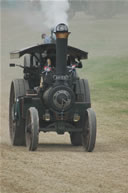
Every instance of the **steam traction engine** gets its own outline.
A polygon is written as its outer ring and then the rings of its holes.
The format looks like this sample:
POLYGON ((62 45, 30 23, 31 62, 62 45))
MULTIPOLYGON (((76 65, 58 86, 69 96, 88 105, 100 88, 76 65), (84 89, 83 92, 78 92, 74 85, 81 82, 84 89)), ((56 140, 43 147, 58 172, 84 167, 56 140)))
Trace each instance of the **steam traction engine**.
POLYGON ((69 133, 72 145, 76 146, 83 145, 84 149, 89 152, 93 151, 95 145, 96 133, 96 119, 95 112, 91 109, 90 93, 87 79, 80 79, 77 74, 76 68, 82 68, 81 59, 87 59, 88 53, 73 47, 67 45, 68 37, 69 34, 68 27, 64 24, 57 25, 55 33, 56 37, 56 44, 44 44, 38 45, 17 51, 11 53, 11 58, 19 58, 24 55, 24 65, 9 64, 11 67, 15 66, 19 66, 23 68, 24 75, 24 79, 16 79, 12 81, 11 86, 10 93, 9 116, 9 120, 10 136, 12 145, 26 145, 31 152, 37 149, 39 133, 40 131, 47 132, 54 131, 60 134, 69 133))

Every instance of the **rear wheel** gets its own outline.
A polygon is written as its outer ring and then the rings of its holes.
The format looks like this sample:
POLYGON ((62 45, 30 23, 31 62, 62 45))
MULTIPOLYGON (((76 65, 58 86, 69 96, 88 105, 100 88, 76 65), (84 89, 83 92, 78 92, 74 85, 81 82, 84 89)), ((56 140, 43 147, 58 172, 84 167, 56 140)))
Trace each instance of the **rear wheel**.
POLYGON ((28 110, 27 114, 26 123, 25 131, 26 145, 29 151, 35 151, 37 148, 38 144, 39 128, 39 118, 37 109, 34 107, 30 107, 28 110))
POLYGON ((25 145, 25 122, 20 115, 19 97, 24 96, 26 94, 26 90, 28 90, 29 89, 28 82, 23 79, 17 79, 13 81, 12 80, 10 92, 9 110, 9 125, 10 137, 12 145, 25 145))
MULTIPOLYGON (((78 79, 76 86, 77 98, 77 102, 84 102, 88 103, 88 108, 91 107, 90 92, 89 88, 88 81, 87 79, 80 79, 79 81, 78 79)), ((71 144, 75 146, 81 146, 82 144, 82 136, 80 132, 73 132, 75 133, 71 133, 70 136, 71 144)), ((76 125, 76 127, 80 128, 84 128, 85 123, 84 119, 85 121, 85 114, 83 114, 83 118, 82 116, 80 120, 76 125)))
POLYGON ((87 152, 92 152, 95 146, 96 136, 96 116, 94 111, 92 110, 94 109, 89 108, 88 110, 87 108, 87 113, 85 121, 85 125, 83 129, 82 138, 82 142, 83 146, 87 152))
POLYGON ((91 106, 90 91, 88 81, 87 79, 81 79, 79 80, 78 81, 76 86, 77 88, 76 87, 77 91, 77 102, 86 102, 88 104, 88 108, 92 107, 91 106))

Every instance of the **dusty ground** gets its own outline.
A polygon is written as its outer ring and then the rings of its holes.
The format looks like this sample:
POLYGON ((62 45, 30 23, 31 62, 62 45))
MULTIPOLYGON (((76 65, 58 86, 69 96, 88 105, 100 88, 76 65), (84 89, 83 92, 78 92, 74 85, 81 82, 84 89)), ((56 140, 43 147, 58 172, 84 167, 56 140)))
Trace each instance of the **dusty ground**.
MULTIPOLYGON (((12 50, 18 49, 41 41, 40 38, 40 32, 34 30, 27 25, 18 12, 13 13, 9 10, 2 10, 2 36, 1 40, 2 44, 1 77, 2 86, 1 95, 1 167, 1 193, 128 193, 128 130, 128 113, 117 114, 119 113, 113 114, 110 108, 112 108, 115 103, 109 103, 103 100, 101 102, 97 100, 92 101, 95 110, 97 114, 98 125, 98 129, 96 147, 94 153, 85 153, 82 147, 72 147, 70 144, 69 135, 59 136, 60 135, 50 133, 46 134, 41 133, 39 146, 37 152, 30 152, 24 147, 11 147, 8 132, 8 101, 10 82, 13 79, 22 76, 22 71, 19 69, 8 69, 8 63, 10 62, 9 53, 12 50)), ((72 31, 72 35, 70 41, 73 45, 89 50, 94 62, 98 57, 105 56, 110 56, 127 57, 128 49, 127 39, 128 29, 126 16, 119 16, 112 20, 98 21, 91 17, 78 13, 75 17, 70 20, 70 30, 72 31), (78 42, 78 32, 82 38, 78 42), (100 35, 97 28, 101 28, 100 35), (83 43, 83 35, 86 34, 86 35, 83 43), (110 38, 110 47, 108 42, 110 38), (113 32, 109 32, 111 28, 113 32), (117 34, 114 33, 118 30, 117 34), (79 30, 77 27, 79 24, 79 30)), ((95 81, 95 75, 91 83, 93 90, 93 84, 95 81)), ((121 104, 116 103, 117 108, 121 104)), ((84 77, 84 72, 80 74, 84 77)), ((21 63, 21 61, 16 63, 21 63)))

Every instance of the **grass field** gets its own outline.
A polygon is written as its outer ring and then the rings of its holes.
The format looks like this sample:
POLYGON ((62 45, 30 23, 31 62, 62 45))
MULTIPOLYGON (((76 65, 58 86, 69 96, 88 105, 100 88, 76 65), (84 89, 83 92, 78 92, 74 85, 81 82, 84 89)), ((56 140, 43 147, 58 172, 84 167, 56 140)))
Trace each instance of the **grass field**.
MULTIPOLYGON (((86 73, 89 80, 91 89, 92 105, 96 109, 97 115, 98 127, 100 135, 103 131, 103 135, 107 134, 110 140, 110 137, 121 142, 121 144, 125 144, 128 140, 126 135, 128 127, 128 58, 126 57, 107 57, 105 56, 100 58, 96 57, 95 57, 87 62, 87 66, 85 68, 86 73)), ((83 71, 82 76, 85 77, 84 73, 83 71)), ((114 139, 113 142, 114 144, 114 139)))
POLYGON ((127 110, 128 94, 128 58, 120 57, 102 57, 100 58, 95 58, 91 60, 87 63, 87 70, 85 66, 85 69, 86 73, 89 80, 92 86, 91 93, 92 91, 92 99, 96 102, 103 104, 101 103, 107 103, 106 108, 112 103, 113 103, 113 109, 111 109, 112 112, 119 113, 123 112, 128 114, 127 110))

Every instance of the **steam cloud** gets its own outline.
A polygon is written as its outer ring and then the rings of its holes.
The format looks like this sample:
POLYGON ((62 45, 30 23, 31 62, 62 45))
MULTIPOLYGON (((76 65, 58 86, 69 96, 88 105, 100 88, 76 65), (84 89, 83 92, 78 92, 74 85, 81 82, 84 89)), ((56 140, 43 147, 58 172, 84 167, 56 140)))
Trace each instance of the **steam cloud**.
POLYGON ((27 19, 29 23, 29 24, 34 25, 36 24, 36 28, 38 28, 38 30, 42 29, 42 27, 45 27, 49 29, 52 27, 54 27, 59 23, 63 23, 68 24, 68 13, 67 13, 69 9, 69 4, 68 0, 48 0, 29 0, 30 4, 28 4, 29 6, 29 10, 30 10, 27 15, 28 16, 27 19), (30 16, 31 14, 31 18, 30 16))
POLYGON ((29 26, 35 30, 42 32, 42 30, 48 30, 56 26, 57 24, 62 23, 68 24, 68 16, 69 4, 69 0, 24 0, 0 0, 1 1, 6 4, 6 2, 8 6, 14 9, 14 13, 15 11, 15 10, 19 12, 19 14, 22 18, 29 26))

